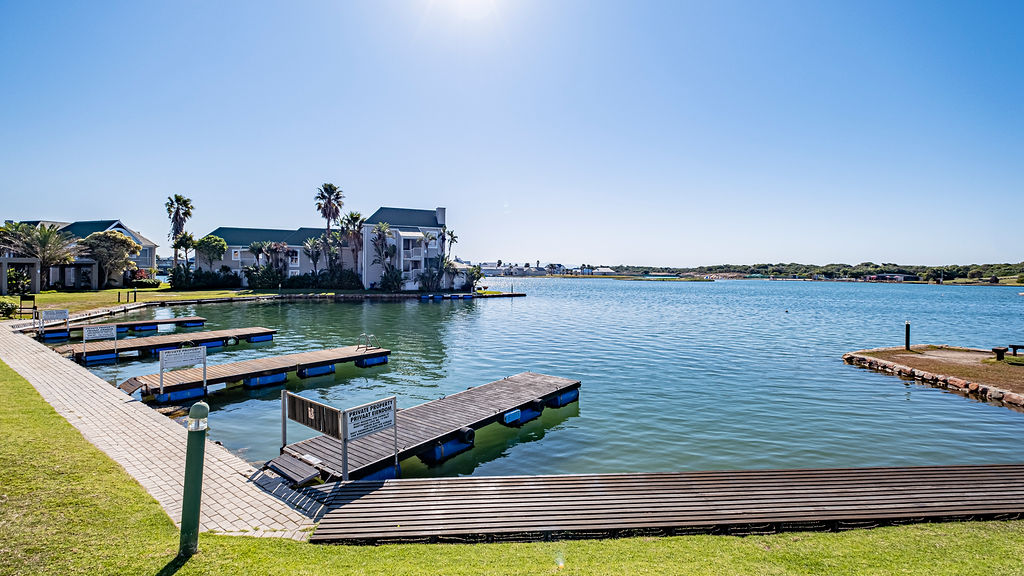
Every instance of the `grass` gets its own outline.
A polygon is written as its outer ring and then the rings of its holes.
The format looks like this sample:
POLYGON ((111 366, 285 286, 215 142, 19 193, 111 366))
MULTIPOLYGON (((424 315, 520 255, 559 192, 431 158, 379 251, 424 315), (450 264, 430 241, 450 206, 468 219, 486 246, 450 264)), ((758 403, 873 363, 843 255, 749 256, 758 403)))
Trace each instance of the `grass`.
POLYGON ((712 536, 472 545, 391 545, 375 547, 318 546, 294 541, 201 534, 198 553, 186 562, 176 559, 178 532, 158 504, 121 468, 92 445, 50 407, 25 380, 0 361, 0 499, 0 574, 312 574, 680 574, 735 575, 874 574, 969 575, 1024 574, 1024 521, 927 524, 832 533, 795 533, 742 537, 712 536))
MULTIPOLYGON (((71 313, 94 309, 109 307, 118 305, 118 293, 122 294, 122 305, 124 301, 124 293, 132 291, 123 289, 111 289, 94 291, 47 291, 36 295, 36 303, 38 308, 59 309, 67 308, 71 313)), ((166 287, 161 288, 138 289, 138 302, 156 301, 185 300, 204 298, 217 298, 254 295, 258 292, 247 290, 214 290, 176 291, 166 287)))

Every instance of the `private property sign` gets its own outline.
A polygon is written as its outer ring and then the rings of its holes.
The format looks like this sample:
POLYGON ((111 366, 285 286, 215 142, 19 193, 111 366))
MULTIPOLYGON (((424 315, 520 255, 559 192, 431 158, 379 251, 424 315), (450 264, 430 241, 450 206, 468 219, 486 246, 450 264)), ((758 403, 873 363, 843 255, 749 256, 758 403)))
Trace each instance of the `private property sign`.
POLYGON ((370 434, 388 429, 395 425, 396 397, 392 397, 358 406, 344 411, 345 425, 345 439, 350 441, 370 434))
POLYGON ((115 325, 99 325, 95 326, 83 326, 83 341, 111 339, 116 339, 117 330, 115 325))
POLYGON ((206 357, 206 346, 199 346, 199 347, 160 351, 160 368, 162 370, 188 366, 193 366, 200 363, 205 363, 206 357))

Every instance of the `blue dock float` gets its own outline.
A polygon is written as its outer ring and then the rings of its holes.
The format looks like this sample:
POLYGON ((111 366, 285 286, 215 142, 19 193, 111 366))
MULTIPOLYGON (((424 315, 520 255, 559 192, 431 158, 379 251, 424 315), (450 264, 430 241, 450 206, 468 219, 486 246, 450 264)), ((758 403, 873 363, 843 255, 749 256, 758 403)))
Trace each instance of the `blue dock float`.
POLYGON ((82 360, 84 364, 89 365, 112 362, 116 362, 118 357, 116 353, 108 353, 106 354, 86 355, 82 360))
POLYGON ((251 336, 246 339, 248 343, 253 343, 269 341, 273 341, 273 334, 268 334, 264 335, 251 336))
POLYGON ((355 365, 360 368, 366 368, 378 365, 386 364, 389 360, 388 356, 384 355, 386 356, 381 356, 363 359, 356 360, 355 365))
POLYGON ((336 373, 336 368, 334 364, 328 364, 328 365, 305 368, 300 368, 296 371, 299 378, 306 378, 336 373))
POLYGON ((459 431, 456 437, 443 441, 439 441, 432 448, 418 454, 419 458, 425 463, 429 465, 435 465, 470 449, 474 447, 475 443, 475 429, 468 427, 463 427, 459 431))
MULTIPOLYGON (((507 412, 503 415, 502 422, 505 426, 518 427, 535 419, 540 416, 546 403, 545 401, 538 399, 532 401, 526 406, 507 412)), ((578 388, 573 390, 578 398, 578 388)), ((559 395, 569 393, 562 391, 559 395)))
POLYGON ((158 393, 154 395, 154 401, 158 403, 164 403, 177 402, 196 398, 200 398, 204 396, 205 392, 202 387, 197 388, 171 391, 163 394, 158 393))
POLYGON ((246 388, 258 388, 282 383, 286 381, 287 377, 287 372, 282 372, 280 373, 243 379, 243 386, 246 388))
POLYGON ((45 340, 67 340, 70 336, 70 332, 67 330, 62 330, 60 331, 50 331, 44 332, 42 338, 45 340))
POLYGON ((131 328, 133 332, 149 332, 158 330, 158 324, 148 324, 146 325, 137 325, 131 328))

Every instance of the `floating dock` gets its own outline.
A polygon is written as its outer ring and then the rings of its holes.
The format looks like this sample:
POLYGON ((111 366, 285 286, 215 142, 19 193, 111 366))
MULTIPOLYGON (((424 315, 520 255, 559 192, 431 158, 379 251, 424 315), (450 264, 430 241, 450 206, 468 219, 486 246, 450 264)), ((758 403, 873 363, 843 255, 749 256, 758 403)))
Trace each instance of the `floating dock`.
POLYGON ((350 346, 338 348, 261 358, 206 366, 206 389, 202 388, 204 372, 202 367, 170 371, 165 371, 163 375, 163 394, 160 393, 160 374, 138 376, 129 379, 118 386, 129 395, 142 388, 144 400, 150 398, 159 403, 179 401, 205 396, 209 387, 213 385, 240 382, 244 387, 253 388, 268 386, 284 382, 289 372, 296 372, 301 378, 333 373, 335 363, 354 362, 362 366, 386 363, 390 350, 378 347, 350 346))
MULTIPOLYGON (((398 410, 397 417, 399 460, 417 455, 427 463, 439 462, 473 447, 476 429, 495 422, 510 426, 518 426, 539 417, 545 406, 560 407, 578 400, 581 381, 534 373, 524 372, 504 379, 479 386, 413 407, 398 410)), ((334 437, 322 435, 283 447, 281 455, 265 465, 295 484, 302 484, 317 476, 327 480, 342 478, 342 442, 334 437)), ((394 443, 392 430, 384 430, 348 442, 349 478, 395 477, 399 474, 394 465, 394 443)))
POLYGON ((118 333, 126 333, 130 331, 136 333, 147 331, 156 331, 160 325, 174 324, 179 327, 200 327, 205 325, 206 318, 195 316, 170 318, 93 324, 83 323, 78 323, 67 326, 62 325, 47 327, 41 332, 36 327, 26 328, 21 331, 26 332, 35 332, 39 336, 45 339, 68 338, 71 332, 81 331, 83 327, 108 326, 115 326, 118 333))
POLYGON ((78 362, 95 362, 116 360, 120 354, 128 352, 138 352, 142 354, 156 354, 163 350, 177 349, 189 344, 216 347, 239 343, 243 339, 251 343, 272 340, 276 330, 260 327, 252 327, 225 330, 169 334, 119 340, 106 340, 66 345, 55 350, 59 353, 69 354, 78 362))
POLYGON ((676 535, 699 533, 728 534, 757 534, 795 530, 836 530, 915 522, 1021 518, 1024 514, 1024 465, 983 465, 892 468, 733 471, 680 473, 441 478, 436 479, 335 483, 303 489, 306 493, 334 508, 323 517, 310 541, 316 543, 375 544, 402 542, 482 542, 676 535))

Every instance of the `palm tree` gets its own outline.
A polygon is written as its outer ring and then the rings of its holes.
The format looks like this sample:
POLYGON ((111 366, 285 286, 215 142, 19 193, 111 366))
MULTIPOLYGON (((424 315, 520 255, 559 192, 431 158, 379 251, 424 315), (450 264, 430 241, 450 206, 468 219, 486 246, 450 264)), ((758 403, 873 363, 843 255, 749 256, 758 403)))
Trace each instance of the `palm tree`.
POLYGON ((316 202, 316 209, 326 221, 326 229, 323 237, 324 251, 328 256, 328 266, 333 268, 330 253, 329 245, 331 234, 331 224, 338 221, 340 217, 343 205, 344 193, 332 183, 324 183, 317 191, 314 198, 316 202))
POLYGON ((448 241, 448 248, 447 252, 451 254, 452 246, 458 242, 458 237, 455 233, 453 229, 447 229, 446 234, 448 241))
MULTIPOLYGON (((193 205, 190 199, 180 194, 176 194, 167 198, 165 206, 171 225, 170 232, 168 236, 170 240, 175 241, 184 231, 184 227, 187 220, 192 216, 193 210, 193 205)), ((178 249, 174 247, 173 258, 173 263, 176 268, 178 259, 178 249)))
POLYGON ((351 211, 344 217, 342 221, 353 257, 353 269, 358 275, 359 271, 358 263, 363 241, 363 234, 362 229, 366 222, 366 218, 362 216, 360 212, 351 211))
POLYGON ((315 238, 307 238, 303 244, 303 252, 312 264, 313 270, 313 276, 316 277, 318 273, 318 263, 322 255, 322 252, 320 242, 315 238))
POLYGON ((61 232, 56 225, 41 225, 37 227, 23 227, 16 235, 14 251, 26 257, 39 259, 40 269, 44 287, 49 287, 49 271, 51 267, 73 262, 79 250, 76 239, 68 233, 61 232))
POLYGON ((261 257, 267 253, 267 249, 269 245, 269 242, 263 241, 255 241, 250 243, 247 248, 250 253, 254 255, 256 261, 255 263, 256 267, 259 267, 261 257))

